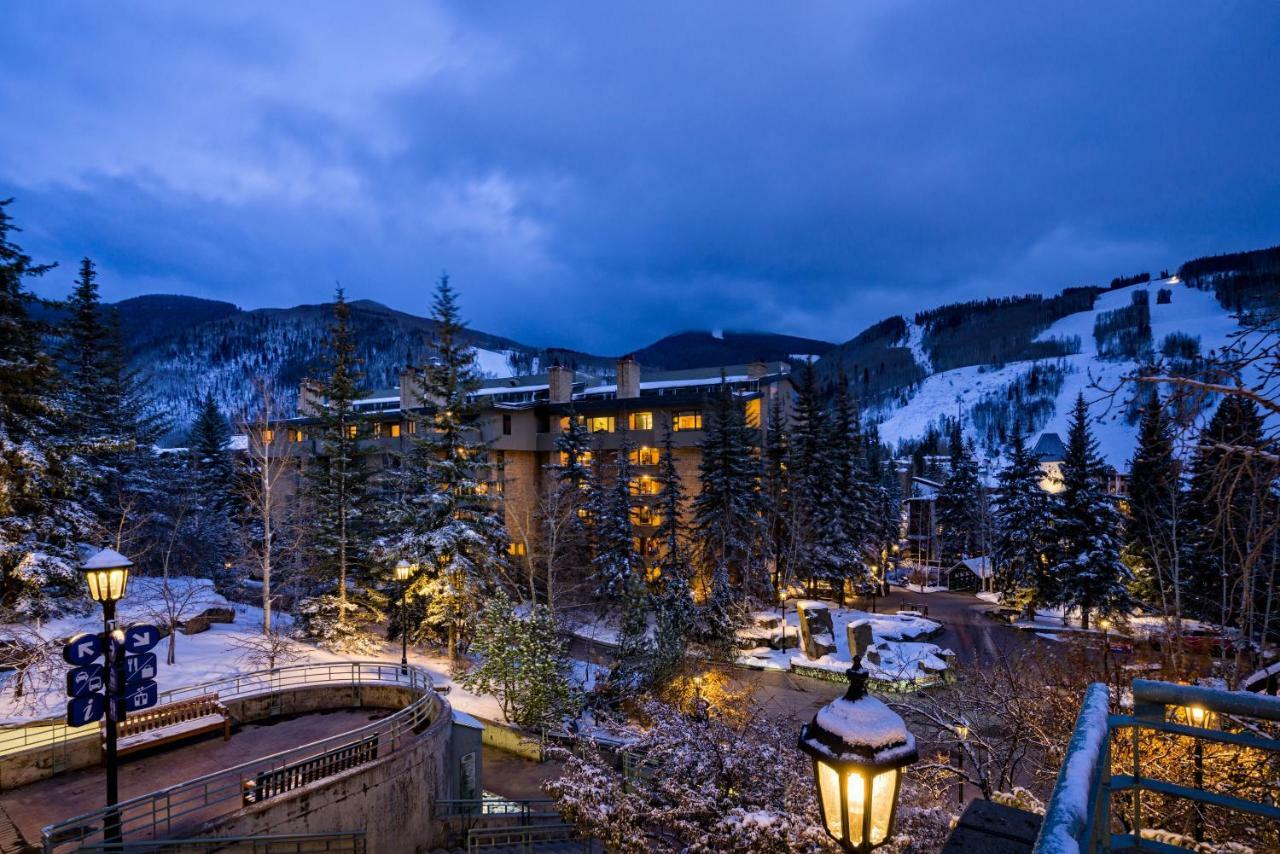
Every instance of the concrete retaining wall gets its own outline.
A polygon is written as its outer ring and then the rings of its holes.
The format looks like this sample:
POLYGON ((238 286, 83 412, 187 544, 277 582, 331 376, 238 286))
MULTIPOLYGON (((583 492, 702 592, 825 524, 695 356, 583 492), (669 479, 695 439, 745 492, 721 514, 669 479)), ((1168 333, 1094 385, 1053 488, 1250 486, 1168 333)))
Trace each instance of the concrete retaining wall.
POLYGON ((544 759, 542 746, 536 737, 525 731, 515 728, 508 724, 481 719, 484 724, 482 744, 537 762, 542 762, 544 759))
POLYGON ((432 817, 435 799, 448 789, 447 760, 452 723, 451 708, 440 696, 435 719, 412 743, 377 761, 246 808, 208 824, 195 836, 238 836, 270 834, 325 833, 366 829, 369 852, 425 852, 446 843, 442 825, 432 817))

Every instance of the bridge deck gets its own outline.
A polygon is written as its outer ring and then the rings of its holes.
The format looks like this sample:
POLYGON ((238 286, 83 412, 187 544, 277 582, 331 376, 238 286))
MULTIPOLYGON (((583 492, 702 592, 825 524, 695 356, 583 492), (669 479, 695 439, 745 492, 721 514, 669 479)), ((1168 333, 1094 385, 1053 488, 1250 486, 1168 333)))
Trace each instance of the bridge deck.
MULTIPOLYGON (((324 712, 277 720, 247 724, 225 742, 219 733, 213 738, 170 746, 155 753, 124 758, 119 771, 120 796, 124 800, 245 762, 255 756, 264 756, 358 728, 380 713, 375 710, 357 709, 324 712)), ((104 771, 101 767, 66 773, 0 794, 0 804, 29 843, 38 843, 43 826, 99 808, 103 805, 105 788, 104 771)))

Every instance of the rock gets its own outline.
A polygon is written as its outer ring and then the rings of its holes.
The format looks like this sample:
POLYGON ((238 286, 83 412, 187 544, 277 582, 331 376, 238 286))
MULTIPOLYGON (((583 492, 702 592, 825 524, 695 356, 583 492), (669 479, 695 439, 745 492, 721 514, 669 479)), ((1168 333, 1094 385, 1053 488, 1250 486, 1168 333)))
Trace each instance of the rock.
POLYGON ((806 656, 811 659, 818 659, 836 651, 833 625, 829 609, 820 603, 806 602, 797 604, 801 635, 801 645, 806 656))
POLYGON ((756 617, 754 621, 756 625, 766 629, 775 629, 780 627, 781 623, 781 617, 770 615, 761 615, 756 617))
POLYGON ((221 623, 228 624, 234 622, 235 614, 234 610, 230 608, 220 607, 212 607, 207 609, 199 616, 207 619, 211 623, 221 623))
POLYGON ((870 622, 866 620, 858 620, 846 624, 846 631, 851 660, 855 661, 871 647, 873 640, 870 622))
POLYGON ((185 621, 182 625, 182 632, 186 635, 191 635, 201 633, 207 631, 211 628, 211 621, 203 614, 202 614, 185 621))

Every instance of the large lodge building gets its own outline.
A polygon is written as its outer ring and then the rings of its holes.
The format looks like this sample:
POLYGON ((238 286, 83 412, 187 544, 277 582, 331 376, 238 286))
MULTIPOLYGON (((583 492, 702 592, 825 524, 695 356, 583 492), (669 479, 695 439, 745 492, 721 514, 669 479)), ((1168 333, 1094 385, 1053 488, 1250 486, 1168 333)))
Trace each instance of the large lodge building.
MULTIPOLYGON (((773 401, 778 398, 784 417, 790 417, 794 387, 787 362, 759 362, 718 368, 646 373, 633 358, 625 357, 617 362, 614 382, 557 365, 541 374, 484 381, 473 395, 482 407, 482 432, 500 466, 495 489, 502 491, 512 555, 528 555, 537 536, 538 503, 551 477, 548 465, 558 462, 557 437, 568 426, 570 416, 581 418, 594 439, 596 452, 606 456, 616 455, 620 442, 619 428, 626 429, 633 450, 632 513, 636 550, 647 562, 656 555, 652 539, 658 520, 653 509, 660 484, 656 481, 659 447, 668 426, 672 431, 677 466, 688 496, 697 495, 704 411, 723 381, 743 405, 747 419, 762 443, 773 401)), ((402 371, 398 387, 375 392, 355 405, 371 421, 370 458, 377 469, 399 466, 402 455, 410 449, 423 407, 414 370, 402 371)), ((265 439, 284 453, 298 458, 299 470, 321 447, 314 434, 323 402, 313 382, 302 382, 297 415, 275 429, 257 432, 255 440, 265 439)))

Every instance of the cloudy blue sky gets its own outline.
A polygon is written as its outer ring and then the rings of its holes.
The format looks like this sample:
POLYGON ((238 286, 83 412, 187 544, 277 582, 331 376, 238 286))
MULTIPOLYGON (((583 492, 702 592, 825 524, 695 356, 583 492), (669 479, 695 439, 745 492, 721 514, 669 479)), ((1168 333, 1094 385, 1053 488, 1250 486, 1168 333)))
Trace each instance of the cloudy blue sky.
POLYGON ((843 341, 882 316, 978 295, 1047 290, 1177 263, 1192 255, 1280 243, 1280 9, 1275 2, 1050 4, 1019 2, 428 3, 414 2, 20 3, 8 5, 0 35, 0 197, 12 195, 26 248, 63 266, 42 285, 50 296, 66 292, 76 258, 88 253, 100 263, 107 298, 169 291, 229 300, 247 308, 323 301, 340 280, 351 294, 424 314, 431 281, 444 268, 454 275, 473 326, 528 341, 618 353, 682 328, 771 329, 843 341))

